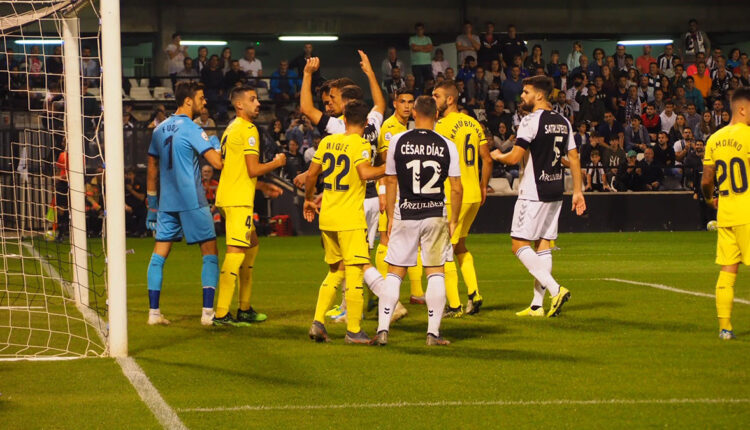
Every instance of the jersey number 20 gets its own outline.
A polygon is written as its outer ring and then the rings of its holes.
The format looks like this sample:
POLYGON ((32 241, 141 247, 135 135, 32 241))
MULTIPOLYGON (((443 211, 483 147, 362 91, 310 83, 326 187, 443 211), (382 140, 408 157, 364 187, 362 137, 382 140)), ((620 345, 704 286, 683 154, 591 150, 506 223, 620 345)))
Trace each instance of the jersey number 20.
POLYGON ((412 171, 412 192, 415 194, 435 194, 441 191, 439 187, 435 187, 435 185, 438 181, 440 177, 441 169, 440 165, 437 161, 431 160, 420 162, 420 160, 412 160, 406 164, 406 167, 412 171), (423 187, 421 184, 420 175, 422 167, 427 168, 433 168, 433 175, 423 187))
MULTIPOLYGON (((731 188, 734 194, 740 194, 748 190, 748 180, 745 165, 741 158, 735 157, 730 160, 729 166, 722 160, 717 160, 716 163, 718 179, 717 180, 719 188, 729 175, 731 188), (740 181, 738 181, 734 173, 739 171, 740 181), (738 169, 734 168, 737 164, 738 169), (741 181, 741 185, 737 183, 741 181)), ((730 193, 726 190, 720 190, 719 195, 727 195, 730 193)))

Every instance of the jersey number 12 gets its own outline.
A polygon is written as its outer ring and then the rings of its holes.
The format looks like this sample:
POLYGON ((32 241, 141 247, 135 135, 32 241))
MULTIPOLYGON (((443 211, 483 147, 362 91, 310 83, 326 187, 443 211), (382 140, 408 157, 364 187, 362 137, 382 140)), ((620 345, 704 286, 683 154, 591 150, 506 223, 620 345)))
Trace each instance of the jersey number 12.
POLYGON ((439 163, 437 161, 431 160, 420 162, 420 160, 412 160, 406 164, 406 167, 412 171, 412 192, 415 194, 435 194, 441 191, 440 187, 435 187, 435 185, 438 181, 440 177, 441 168, 439 163), (422 167, 427 168, 433 168, 433 175, 424 186, 421 185, 420 176, 422 167))

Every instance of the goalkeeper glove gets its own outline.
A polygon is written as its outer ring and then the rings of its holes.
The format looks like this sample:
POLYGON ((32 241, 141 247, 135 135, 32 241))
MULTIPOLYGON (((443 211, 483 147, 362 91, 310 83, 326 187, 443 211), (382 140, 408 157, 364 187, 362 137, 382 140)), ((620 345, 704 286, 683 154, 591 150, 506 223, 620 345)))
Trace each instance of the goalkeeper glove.
POLYGON ((148 213, 147 212, 146 226, 148 230, 156 231, 158 207, 158 199, 156 195, 149 194, 147 197, 148 213))

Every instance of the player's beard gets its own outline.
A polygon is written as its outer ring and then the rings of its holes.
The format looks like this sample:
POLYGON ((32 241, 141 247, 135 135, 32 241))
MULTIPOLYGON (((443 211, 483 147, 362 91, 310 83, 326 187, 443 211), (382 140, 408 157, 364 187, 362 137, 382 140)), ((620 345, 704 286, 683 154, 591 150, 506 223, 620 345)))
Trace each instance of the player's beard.
POLYGON ((524 111, 529 113, 533 112, 534 108, 534 104, 532 103, 527 103, 522 101, 520 108, 524 111))
POLYGON ((441 117, 443 117, 445 112, 447 109, 448 108, 447 101, 443 101, 442 104, 440 104, 437 106, 439 115, 441 117))

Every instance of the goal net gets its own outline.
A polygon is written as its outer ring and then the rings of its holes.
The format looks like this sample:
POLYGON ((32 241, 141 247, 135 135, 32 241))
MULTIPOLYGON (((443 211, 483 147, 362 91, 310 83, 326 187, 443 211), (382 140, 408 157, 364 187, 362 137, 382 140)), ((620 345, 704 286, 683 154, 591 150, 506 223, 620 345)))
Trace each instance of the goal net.
POLYGON ((64 359, 106 355, 108 346, 105 226, 107 221, 105 199, 103 133, 101 98, 101 26, 97 8, 93 0, 23 1, 0 1, 0 189, 0 360, 35 359, 64 359))

